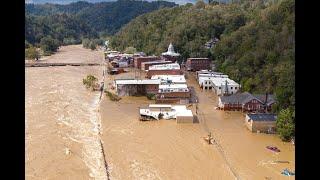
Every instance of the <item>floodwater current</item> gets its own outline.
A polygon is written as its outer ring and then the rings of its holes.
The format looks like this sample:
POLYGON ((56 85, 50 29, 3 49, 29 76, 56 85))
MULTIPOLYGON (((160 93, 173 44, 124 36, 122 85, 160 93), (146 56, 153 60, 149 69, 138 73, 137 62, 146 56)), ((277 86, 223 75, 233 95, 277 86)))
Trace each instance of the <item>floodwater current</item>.
MULTIPOLYGON (((99 93, 88 90, 82 85, 82 80, 86 75, 91 74, 101 79, 103 67, 95 66, 90 67, 86 66, 64 66, 62 67, 34 67, 25 69, 26 77, 26 97, 25 101, 26 111, 26 128, 25 132, 26 136, 26 179, 107 179, 107 175, 100 139, 101 124, 99 112, 99 93)), ((103 53, 98 51, 92 51, 84 49, 80 46, 69 46, 62 47, 58 53, 47 58, 44 62, 103 62, 103 53)))
MULTIPOLYGON (((188 86, 193 86, 199 99, 198 123, 192 124, 178 124, 173 120, 165 120, 145 122, 138 121, 138 110, 140 106, 145 106, 154 102, 144 97, 124 97, 118 102, 110 101, 105 95, 99 103, 99 93, 86 90, 82 83, 82 79, 90 73, 102 80, 102 67, 98 66, 67 66, 63 67, 34 67, 25 69, 26 77, 26 122, 25 139, 26 149, 26 179, 109 179, 136 179, 172 179, 176 180, 197 179, 205 180, 220 179, 294 179, 294 176, 288 178, 280 173, 285 168, 294 171, 295 163, 295 149, 292 144, 283 142, 275 135, 271 135, 251 133, 244 125, 244 115, 240 112, 231 112, 215 110, 214 108, 217 104, 217 97, 213 92, 200 90, 193 76, 187 75, 188 86), (202 139, 211 132, 216 141, 215 145, 209 145, 202 139), (269 145, 277 146, 282 152, 275 153, 265 148, 269 145), (108 163, 108 174, 103 160, 108 163), (101 149, 101 141, 105 153, 101 149)), ((48 62, 101 62, 103 58, 103 52, 84 49, 80 46, 67 46, 61 48, 58 53, 42 60, 48 62)), ((132 72, 107 77, 105 81, 106 88, 110 88, 113 79, 134 77, 137 72, 132 72)), ((195 106, 190 105, 190 109, 195 113, 195 106)))

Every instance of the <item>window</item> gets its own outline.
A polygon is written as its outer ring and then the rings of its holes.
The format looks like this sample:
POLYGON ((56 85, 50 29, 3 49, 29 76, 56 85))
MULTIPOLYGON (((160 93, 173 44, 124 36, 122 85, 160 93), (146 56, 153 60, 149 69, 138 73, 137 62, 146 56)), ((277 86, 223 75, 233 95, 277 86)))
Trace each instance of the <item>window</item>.
POLYGON ((218 88, 221 89, 221 87, 218 88))
POLYGON ((237 89, 237 87, 234 88, 237 89))
POLYGON ((233 87, 230 88, 233 89, 233 87))
POLYGON ((204 83, 207 84, 207 82, 204 83))

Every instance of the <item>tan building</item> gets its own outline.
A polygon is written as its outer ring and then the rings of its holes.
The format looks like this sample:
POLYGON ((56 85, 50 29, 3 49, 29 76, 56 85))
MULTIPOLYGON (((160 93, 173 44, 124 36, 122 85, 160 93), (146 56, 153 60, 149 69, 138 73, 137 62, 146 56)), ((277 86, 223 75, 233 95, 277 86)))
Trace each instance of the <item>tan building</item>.
POLYGON ((273 133, 275 132, 276 120, 276 115, 274 114, 258 113, 260 114, 249 114, 251 113, 247 114, 245 119, 245 123, 248 129, 252 132, 258 132, 269 133, 273 133))

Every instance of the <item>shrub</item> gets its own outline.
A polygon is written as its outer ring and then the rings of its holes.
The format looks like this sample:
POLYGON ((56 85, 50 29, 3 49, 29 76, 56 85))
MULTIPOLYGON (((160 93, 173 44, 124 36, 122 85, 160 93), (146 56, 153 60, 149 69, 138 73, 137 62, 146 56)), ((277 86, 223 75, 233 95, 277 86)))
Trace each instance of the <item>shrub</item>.
POLYGON ((91 75, 87 75, 87 77, 83 79, 83 83, 86 87, 87 89, 92 88, 92 90, 94 90, 94 86, 95 87, 98 80, 95 76, 91 75))
POLYGON ((111 101, 117 101, 121 100, 121 98, 115 94, 112 93, 108 91, 105 91, 106 95, 107 96, 108 96, 111 101))
POLYGON ((149 93, 145 96, 150 100, 155 100, 155 96, 156 98, 155 94, 149 93))

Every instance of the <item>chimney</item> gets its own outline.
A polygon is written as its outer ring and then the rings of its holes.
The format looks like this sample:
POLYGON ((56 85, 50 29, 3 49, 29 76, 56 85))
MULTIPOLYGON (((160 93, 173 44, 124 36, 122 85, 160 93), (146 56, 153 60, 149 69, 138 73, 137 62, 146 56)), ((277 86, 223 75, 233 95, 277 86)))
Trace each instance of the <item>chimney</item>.
POLYGON ((267 113, 267 110, 268 106, 267 108, 268 96, 268 92, 266 92, 265 99, 265 113, 267 113))
POLYGON ((266 93, 265 100, 265 106, 267 104, 268 100, 268 93, 266 93))

